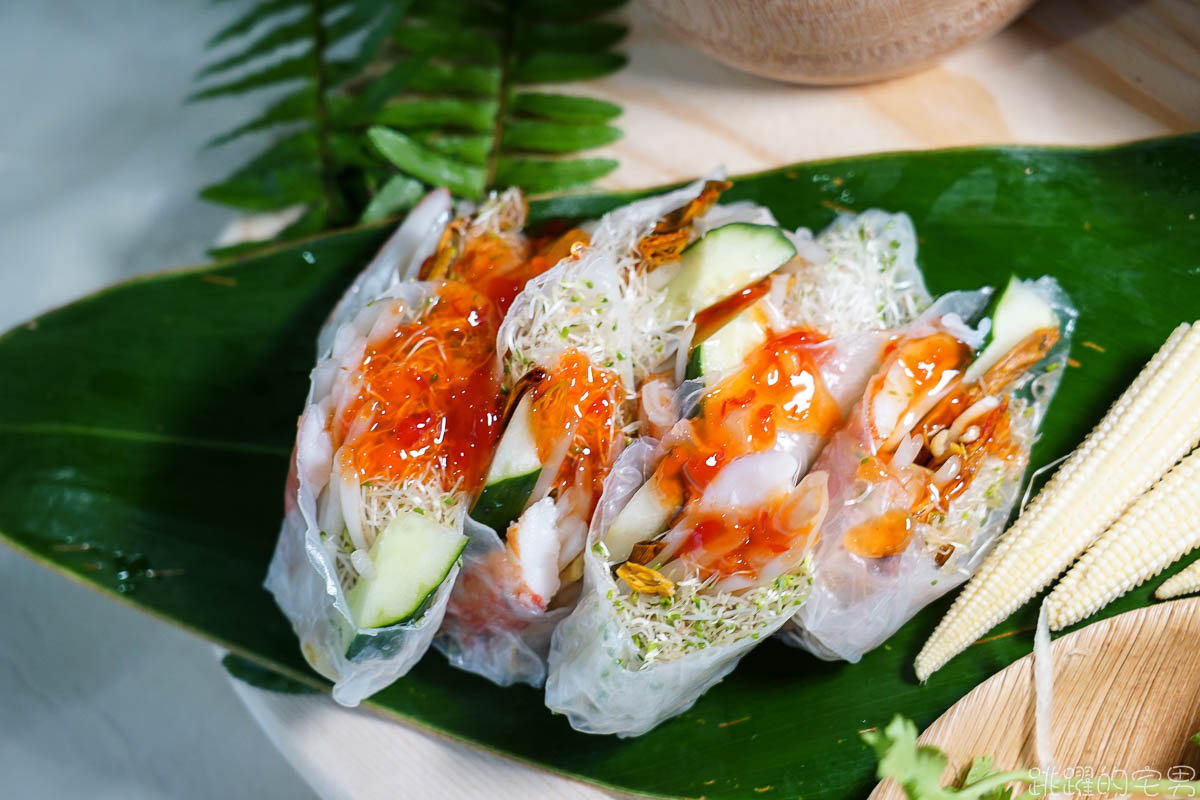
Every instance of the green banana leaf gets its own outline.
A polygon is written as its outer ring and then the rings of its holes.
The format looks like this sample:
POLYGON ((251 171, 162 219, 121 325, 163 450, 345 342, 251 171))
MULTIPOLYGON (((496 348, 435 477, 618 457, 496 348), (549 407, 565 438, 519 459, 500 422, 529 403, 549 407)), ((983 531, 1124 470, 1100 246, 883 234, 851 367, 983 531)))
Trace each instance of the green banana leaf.
MULTIPOLYGON (((38 318, 0 340, 0 536, 31 557, 97 589, 196 632, 261 665, 320 686, 302 660, 288 625, 260 586, 282 514, 282 489, 318 327, 340 292, 388 234, 388 225, 336 233, 217 266, 177 271, 128 282, 38 318)), ((770 206, 784 225, 822 228, 839 209, 887 208, 909 212, 921 236, 920 262, 935 293, 1048 273, 1059 278, 1081 310, 1074 357, 1034 453, 1035 464, 1045 463, 1074 447, 1175 325, 1197 317, 1200 276, 1200 135, 1101 149, 991 148, 866 156, 790 167, 738 180, 726 200, 751 199, 770 206)), ((450 667, 432 652, 405 678, 372 699, 368 705, 401 720, 541 767, 628 793, 657 796, 853 798, 864 796, 873 782, 873 758, 857 734, 901 713, 926 726, 973 686, 1031 649, 1032 603, 921 686, 911 672, 912 658, 947 606, 945 601, 926 610, 859 665, 825 663, 769 640, 689 712, 634 741, 578 734, 545 710, 535 690, 500 688, 450 667)), ((557 197, 533 204, 534 218, 592 216, 631 198, 626 194, 557 197)), ((1150 603, 1150 588, 1142 587, 1104 612, 1109 615, 1150 603)))

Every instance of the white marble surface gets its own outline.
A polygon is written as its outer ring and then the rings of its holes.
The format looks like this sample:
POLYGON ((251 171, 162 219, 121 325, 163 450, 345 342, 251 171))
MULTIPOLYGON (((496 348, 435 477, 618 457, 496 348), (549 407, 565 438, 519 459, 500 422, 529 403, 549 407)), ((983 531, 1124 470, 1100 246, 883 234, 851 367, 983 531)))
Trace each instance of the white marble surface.
MULTIPOLYGON (((0 3, 0 103, 5 112, 0 132, 0 329, 41 311, 138 272, 199 261, 231 214, 195 200, 198 187, 244 160, 253 142, 218 151, 200 151, 205 140, 251 115, 262 101, 242 99, 183 107, 204 39, 245 4, 212 5, 205 0, 169 2, 58 0, 0 3)), ((312 798, 314 793, 279 754, 245 710, 204 642, 78 586, 0 546, 0 790, 10 800, 69 798, 140 800, 147 798, 312 798)))

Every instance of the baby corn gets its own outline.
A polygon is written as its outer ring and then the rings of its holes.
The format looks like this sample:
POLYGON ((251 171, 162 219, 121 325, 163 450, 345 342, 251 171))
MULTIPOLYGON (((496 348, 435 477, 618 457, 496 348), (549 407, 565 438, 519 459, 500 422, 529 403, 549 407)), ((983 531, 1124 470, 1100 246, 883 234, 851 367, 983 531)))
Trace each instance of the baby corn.
POLYGON ((1193 593, 1200 592, 1200 559, 1162 584, 1155 593, 1156 599, 1165 600, 1193 593))
POLYGON ((1148 492, 1135 501, 1110 529, 1091 547, 1052 590, 1046 603, 1051 630, 1060 630, 1092 615, 1119 597, 1153 577, 1200 544, 1200 449, 1174 467, 1148 492))
POLYGON ((1196 445, 1200 435, 1200 326, 1180 325, 1137 378, 1016 521, 965 588, 915 660, 916 674, 922 681, 1049 584, 1173 464, 1196 445))

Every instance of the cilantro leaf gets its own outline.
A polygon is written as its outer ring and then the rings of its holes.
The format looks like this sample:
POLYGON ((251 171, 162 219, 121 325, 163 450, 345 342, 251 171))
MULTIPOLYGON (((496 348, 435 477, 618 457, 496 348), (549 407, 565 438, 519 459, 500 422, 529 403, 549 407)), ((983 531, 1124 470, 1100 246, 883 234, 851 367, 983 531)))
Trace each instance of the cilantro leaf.
POLYGON ((877 776, 881 779, 892 778, 901 786, 910 800, 953 800, 957 794, 953 789, 944 788, 940 785, 941 777, 948 763, 946 755, 935 747, 917 745, 917 730, 913 722, 898 715, 884 729, 864 732, 861 737, 876 753, 878 760, 877 776))
MULTIPOLYGON (((959 788, 963 789, 999 772, 994 769, 994 760, 989 756, 979 756, 973 760, 959 788)), ((1001 786, 980 797, 979 800, 1012 800, 1013 794, 1013 788, 1001 786)))

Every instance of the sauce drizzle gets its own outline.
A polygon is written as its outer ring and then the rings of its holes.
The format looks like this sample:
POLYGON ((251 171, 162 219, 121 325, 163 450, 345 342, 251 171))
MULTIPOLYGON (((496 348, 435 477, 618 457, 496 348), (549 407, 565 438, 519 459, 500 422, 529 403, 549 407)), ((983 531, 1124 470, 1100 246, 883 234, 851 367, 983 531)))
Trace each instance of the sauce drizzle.
MULTIPOLYGON (((357 391, 333 429, 335 448, 344 446, 344 455, 363 483, 376 480, 396 482, 428 480, 431 472, 439 477, 444 491, 461 490, 472 494, 481 488, 487 464, 499 435, 501 397, 494 365, 494 342, 500 319, 494 305, 485 295, 457 281, 443 281, 415 320, 398 325, 390 335, 368 343, 359 369, 351 379, 357 391)), ((390 311, 403 312, 401 301, 388 300, 397 307, 390 311)))

